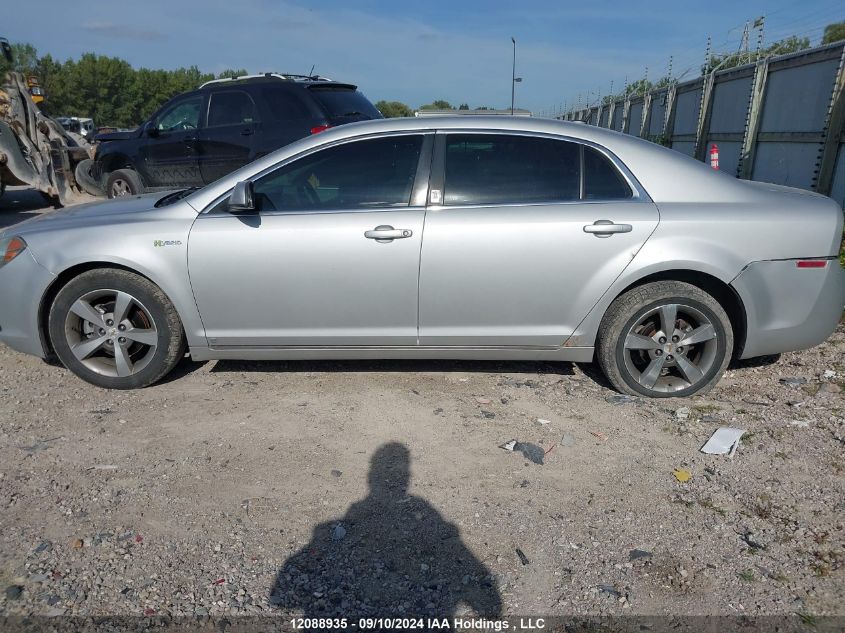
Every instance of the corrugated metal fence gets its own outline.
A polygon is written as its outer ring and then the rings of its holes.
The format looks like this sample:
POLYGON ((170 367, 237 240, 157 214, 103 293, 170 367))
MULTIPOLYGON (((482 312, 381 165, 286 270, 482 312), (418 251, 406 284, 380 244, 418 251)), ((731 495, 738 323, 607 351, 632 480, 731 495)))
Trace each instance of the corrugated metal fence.
POLYGON ((621 100, 568 113, 560 118, 582 121, 649 139, 705 161, 713 143, 718 145, 721 169, 742 178, 765 181, 819 191, 845 204, 845 133, 845 41, 722 71, 621 100))

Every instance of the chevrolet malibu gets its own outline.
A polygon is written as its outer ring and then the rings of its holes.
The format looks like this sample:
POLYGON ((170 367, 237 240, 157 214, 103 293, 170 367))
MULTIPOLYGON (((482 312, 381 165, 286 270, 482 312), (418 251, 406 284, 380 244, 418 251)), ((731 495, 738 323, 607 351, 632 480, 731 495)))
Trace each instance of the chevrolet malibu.
POLYGON ((512 359, 598 362, 612 385, 623 392, 654 397, 687 396, 712 388, 732 358, 743 359, 815 346, 832 334, 845 304, 845 274, 837 259, 844 221, 839 205, 823 196, 801 190, 733 179, 676 152, 608 130, 560 121, 473 117, 379 120, 347 125, 289 145, 201 189, 126 198, 48 213, 7 229, 0 238, 0 340, 18 351, 58 360, 82 379, 104 388, 124 389, 148 386, 165 376, 187 352, 194 359, 316 359, 387 358, 512 359))

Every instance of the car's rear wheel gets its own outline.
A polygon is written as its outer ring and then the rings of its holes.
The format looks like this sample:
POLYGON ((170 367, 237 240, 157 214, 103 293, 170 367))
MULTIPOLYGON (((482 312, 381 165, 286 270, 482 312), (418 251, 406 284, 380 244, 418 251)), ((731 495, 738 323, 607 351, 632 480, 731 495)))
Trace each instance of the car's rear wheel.
POLYGON ((99 387, 115 389, 141 388, 154 383, 171 371, 185 353, 185 338, 177 312, 171 302, 159 288, 142 276, 121 269, 97 269, 80 274, 59 291, 51 307, 48 326, 51 343, 61 362, 77 376, 99 387))
POLYGON ((107 179, 106 191, 109 198, 114 198, 132 195, 137 195, 143 192, 143 188, 138 173, 131 169, 119 169, 110 173, 107 179))
POLYGON ((717 383, 729 363, 733 347, 733 333, 730 321, 724 309, 715 298, 694 285, 675 281, 658 281, 635 288, 620 296, 611 304, 601 324, 597 345, 598 360, 606 376, 615 388, 625 393, 655 397, 683 397, 705 392, 717 383))

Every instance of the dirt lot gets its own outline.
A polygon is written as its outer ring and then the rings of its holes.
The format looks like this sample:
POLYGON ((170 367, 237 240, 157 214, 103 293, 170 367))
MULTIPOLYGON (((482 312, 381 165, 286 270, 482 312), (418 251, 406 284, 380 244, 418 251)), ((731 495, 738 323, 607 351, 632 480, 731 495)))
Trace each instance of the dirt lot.
MULTIPOLYGON (((823 615, 845 615, 845 329, 841 328, 823 347, 732 368, 714 391, 699 399, 611 403, 614 393, 591 366, 539 363, 372 362, 310 363, 184 362, 168 382, 139 392, 108 392, 83 383, 66 371, 0 347, 0 591, 0 614, 382 614, 386 613, 573 614, 799 614, 806 622, 823 615), (718 426, 735 426, 748 430, 734 458, 702 455, 698 449, 718 426), (515 438, 524 451, 508 452, 498 446, 515 438), (672 473, 685 468, 693 477, 683 484, 672 473), (783 384, 783 378, 807 379, 804 384, 783 384)), ((0 203, 0 220, 19 219, 37 210, 41 199, 11 191, 0 203)))

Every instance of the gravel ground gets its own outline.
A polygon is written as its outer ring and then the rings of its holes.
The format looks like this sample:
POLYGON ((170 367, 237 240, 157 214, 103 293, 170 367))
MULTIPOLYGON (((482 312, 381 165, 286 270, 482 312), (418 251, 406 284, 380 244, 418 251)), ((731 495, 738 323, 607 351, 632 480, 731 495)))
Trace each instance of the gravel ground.
MULTIPOLYGON (((619 402, 594 367, 563 363, 403 362, 183 362, 167 382, 141 391, 109 393, 81 382, 68 372, 0 346, 0 615, 412 614, 611 615, 635 614, 758 615, 845 616, 845 449, 845 327, 819 348, 732 367, 712 393, 694 399, 619 402), (748 430, 734 458, 703 455, 698 449, 720 425, 748 430), (519 442, 514 452, 499 447, 512 438, 519 442)), ((0 217, 38 212, 38 201, 12 190, 0 203, 0 217)))

